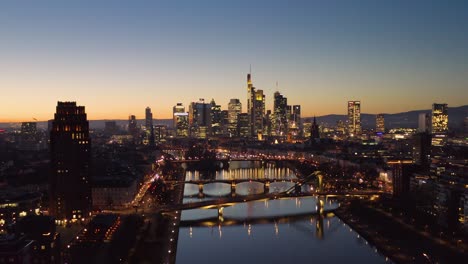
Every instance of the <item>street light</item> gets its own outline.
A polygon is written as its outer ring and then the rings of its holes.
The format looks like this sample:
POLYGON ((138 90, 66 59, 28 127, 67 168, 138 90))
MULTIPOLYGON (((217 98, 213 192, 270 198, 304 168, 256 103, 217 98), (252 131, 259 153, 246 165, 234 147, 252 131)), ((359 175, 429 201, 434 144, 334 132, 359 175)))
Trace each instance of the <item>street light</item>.
POLYGON ((422 253, 422 255, 430 262, 428 263, 433 263, 433 262, 429 256, 425 253, 422 253))

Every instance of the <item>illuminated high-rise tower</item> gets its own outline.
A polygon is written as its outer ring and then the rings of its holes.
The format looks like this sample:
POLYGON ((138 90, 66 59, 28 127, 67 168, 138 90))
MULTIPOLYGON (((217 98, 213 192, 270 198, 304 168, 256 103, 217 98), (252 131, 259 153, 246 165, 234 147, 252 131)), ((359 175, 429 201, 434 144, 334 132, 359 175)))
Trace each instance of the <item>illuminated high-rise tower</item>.
POLYGON ((247 112, 249 117, 249 121, 251 128, 251 136, 255 137, 256 136, 263 133, 263 120, 265 113, 265 95, 263 94, 263 90, 256 90, 252 83, 251 75, 250 72, 247 76, 247 112))
POLYGON ((192 102, 189 106, 189 122, 190 136, 198 138, 205 138, 210 135, 211 129, 211 105, 203 101, 205 100, 201 98, 199 102, 192 102))
POLYGON ((177 124, 177 118, 176 113, 186 113, 185 110, 185 108, 182 103, 177 103, 173 108, 173 127, 176 128, 177 124))
POLYGON ((448 130, 448 109, 447 104, 442 104, 434 103, 432 109, 432 120, 431 124, 432 142, 432 146, 442 146, 444 145, 448 130))
POLYGON ((290 124, 290 129, 289 133, 294 137, 302 137, 302 127, 301 110, 301 106, 299 105, 293 105, 292 108, 290 124))
POLYGON ((176 113, 174 114, 174 118, 176 121, 175 131, 177 137, 188 137, 189 135, 189 130, 188 113, 184 113, 176 113))
POLYGON ((348 101, 348 133, 352 136, 356 136, 360 134, 361 132, 361 105, 360 101, 348 101))
POLYGON ((287 107, 287 98, 285 97, 278 91, 274 93, 274 107, 273 111, 272 128, 272 134, 276 136, 287 135, 288 126, 287 107))
POLYGON ((381 133, 379 134, 385 133, 385 129, 384 114, 377 114, 376 117, 376 133, 381 133))
POLYGON ((50 213, 59 220, 76 218, 77 219, 85 218, 90 215, 92 203, 91 192, 90 163, 91 145, 89 135, 89 126, 84 106, 77 106, 75 102, 58 102, 50 136, 50 144, 52 173, 50 183, 50 213))
POLYGON ((434 103, 432 109, 432 117, 431 130, 432 134, 446 134, 448 131, 448 109, 447 104, 442 104, 434 103))
POLYGON ((249 115, 249 116, 251 115, 252 107, 253 101, 252 103, 253 96, 255 89, 253 86, 251 78, 251 73, 247 74, 247 112, 249 115))
POLYGON ((230 101, 228 104, 228 132, 230 136, 235 136, 238 134, 237 130, 238 124, 238 115, 241 114, 242 110, 242 105, 239 99, 230 99, 230 101))
POLYGON ((298 127, 301 122, 301 106, 299 105, 293 105, 292 108, 292 120, 298 127))
POLYGON ((216 104, 215 100, 213 98, 210 103, 211 109, 210 116, 211 114, 211 134, 215 136, 219 136, 223 134, 222 119, 221 106, 216 104))
POLYGON ((261 137, 263 133, 263 129, 265 110, 265 95, 263 94, 263 90, 256 90, 254 95, 253 106, 253 115, 251 119, 252 121, 252 136, 256 137, 257 136, 261 137))

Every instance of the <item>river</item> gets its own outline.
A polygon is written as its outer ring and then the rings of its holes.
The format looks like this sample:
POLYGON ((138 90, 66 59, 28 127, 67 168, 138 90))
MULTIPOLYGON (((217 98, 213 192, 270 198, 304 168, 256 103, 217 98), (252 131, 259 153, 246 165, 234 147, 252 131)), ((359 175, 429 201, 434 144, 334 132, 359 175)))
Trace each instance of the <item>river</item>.
MULTIPOLYGON (((332 213, 326 213, 340 205, 335 200, 315 197, 303 197, 274 200, 241 203, 219 209, 199 209, 182 211, 181 226, 179 230, 176 263, 337 263, 390 263, 390 261, 347 225, 332 213), (323 214, 316 213, 321 208, 325 210, 323 214)), ((207 177, 218 179, 256 179, 265 178, 286 180, 270 187, 270 192, 282 191, 293 185, 286 181, 295 178, 294 172, 286 168, 277 168, 271 164, 263 164, 256 162, 233 162, 228 170, 222 170, 210 175, 205 175, 199 172, 186 172, 186 180, 193 180, 207 177)), ((205 186, 203 192, 212 196, 185 197, 184 202, 191 202, 196 200, 211 199, 217 195, 228 195, 230 191, 230 185, 221 183, 214 183, 205 186)), ((256 193, 263 191, 263 184, 254 182, 238 184, 235 195, 242 195, 256 193)), ((185 196, 195 196, 199 191, 197 185, 187 184, 185 188, 185 196)))

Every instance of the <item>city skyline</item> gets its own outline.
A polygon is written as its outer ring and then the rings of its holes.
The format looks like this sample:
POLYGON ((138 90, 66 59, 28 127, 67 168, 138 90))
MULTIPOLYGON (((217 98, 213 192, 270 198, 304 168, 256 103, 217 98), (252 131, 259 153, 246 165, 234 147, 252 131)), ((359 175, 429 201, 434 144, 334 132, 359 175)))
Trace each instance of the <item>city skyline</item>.
POLYGON ((404 0, 385 1, 301 0, 199 0, 154 1, 100 0, 24 0, 0 2, 0 263, 262 263, 451 263, 468 258, 468 68, 468 1, 404 0))
POLYGON ((350 3, 316 2, 281 3, 274 1, 223 3, 208 1, 201 3, 151 3, 95 2, 64 3, 50 1, 40 4, 1 3, 0 22, 8 27, 0 28, 3 40, 0 44, 2 101, 0 108, 0 122, 15 122, 52 119, 56 101, 76 101, 86 106, 90 120, 105 119, 127 119, 129 115, 144 116, 144 107, 150 107, 156 120, 172 118, 172 108, 178 101, 187 106, 200 98, 213 99, 226 110, 230 99, 236 98, 246 103, 245 76, 252 64, 252 79, 257 90, 264 90, 266 110, 273 108, 273 95, 277 90, 295 104, 302 106, 302 116, 346 113, 345 103, 350 100, 361 100, 363 113, 396 113, 412 110, 429 109, 434 102, 445 103, 452 107, 468 104, 462 95, 467 86, 468 35, 465 31, 467 4, 462 2, 440 3, 426 1, 381 3, 365 2, 357 6, 350 3))

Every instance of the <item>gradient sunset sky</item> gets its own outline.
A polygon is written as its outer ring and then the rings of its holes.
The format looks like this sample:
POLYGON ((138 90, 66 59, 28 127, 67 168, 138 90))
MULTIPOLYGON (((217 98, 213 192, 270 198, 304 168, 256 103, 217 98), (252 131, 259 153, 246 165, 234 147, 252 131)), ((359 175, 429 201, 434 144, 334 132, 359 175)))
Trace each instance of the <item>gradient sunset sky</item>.
POLYGON ((362 113, 390 113, 429 108, 433 102, 444 102, 452 106, 468 105, 468 1, 311 1, 219 1, 118 1, 17 1, 0 2, 0 122, 40 120, 52 119, 58 101, 74 101, 85 106, 89 119, 126 119, 130 113, 143 119, 145 106, 151 107, 155 118, 171 118, 172 106, 181 101, 188 108, 188 104, 201 98, 209 101, 213 98, 225 109, 230 98, 240 98, 245 112, 246 96, 246 76, 251 63, 254 86, 266 93, 267 110, 272 108, 273 94, 277 89, 288 98, 288 104, 302 104, 303 116, 331 114, 345 114, 348 100, 362 100, 362 113))

